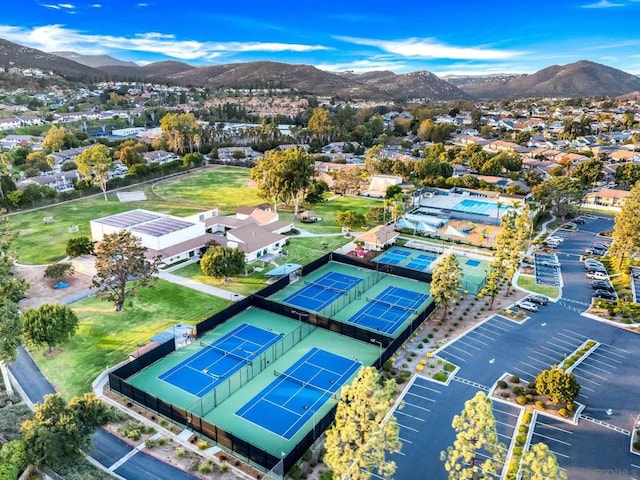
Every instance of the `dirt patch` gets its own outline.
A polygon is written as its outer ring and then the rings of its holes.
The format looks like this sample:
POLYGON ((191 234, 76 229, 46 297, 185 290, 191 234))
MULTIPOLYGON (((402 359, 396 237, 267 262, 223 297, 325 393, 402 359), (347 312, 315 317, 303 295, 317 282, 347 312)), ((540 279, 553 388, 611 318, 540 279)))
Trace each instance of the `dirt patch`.
POLYGON ((58 283, 58 280, 44 279, 44 272, 47 266, 31 266, 15 265, 14 270, 16 277, 23 279, 29 282, 29 288, 26 293, 26 297, 18 303, 21 310, 32 307, 36 308, 45 303, 60 303, 62 304, 71 303, 83 297, 87 292, 91 286, 91 277, 78 273, 72 276, 65 276, 63 281, 69 285, 66 289, 56 289, 52 288, 58 283))

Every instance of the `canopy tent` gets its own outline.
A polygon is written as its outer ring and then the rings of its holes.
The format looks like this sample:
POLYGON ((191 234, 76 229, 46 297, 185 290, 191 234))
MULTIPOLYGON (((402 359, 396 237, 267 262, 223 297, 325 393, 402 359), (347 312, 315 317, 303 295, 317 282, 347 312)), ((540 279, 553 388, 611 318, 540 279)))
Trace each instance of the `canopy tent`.
POLYGON ((418 231, 428 233, 436 233, 438 229, 431 225, 427 224, 423 222, 418 222, 416 228, 418 231))
POLYGON ((287 275, 298 270, 303 267, 299 264, 286 264, 279 266, 272 270, 266 273, 267 276, 280 276, 287 275))
POLYGON ((396 227, 399 228, 416 229, 416 224, 404 218, 400 218, 396 223, 396 227))
POLYGON ((445 232, 445 235, 452 236, 462 237, 466 237, 468 235, 467 234, 451 226, 448 226, 445 232))

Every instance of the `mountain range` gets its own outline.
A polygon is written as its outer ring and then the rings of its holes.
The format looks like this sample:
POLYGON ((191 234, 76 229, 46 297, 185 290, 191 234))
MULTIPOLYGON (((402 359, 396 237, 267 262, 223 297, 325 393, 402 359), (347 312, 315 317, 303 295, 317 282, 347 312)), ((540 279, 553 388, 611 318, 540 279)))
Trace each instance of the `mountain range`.
POLYGON ((385 71, 375 71, 359 74, 350 72, 338 73, 324 71, 312 66, 263 61, 196 67, 178 61, 164 61, 141 66, 105 55, 84 55, 73 52, 47 53, 0 39, 0 67, 37 68, 53 72, 67 80, 85 82, 106 80, 144 81, 190 86, 206 86, 214 88, 291 88, 302 93, 360 99, 404 101, 412 99, 457 100, 548 97, 617 96, 640 91, 640 78, 617 69, 589 61, 582 61, 562 66, 550 66, 533 74, 448 77, 444 79, 426 70, 402 74, 385 71))

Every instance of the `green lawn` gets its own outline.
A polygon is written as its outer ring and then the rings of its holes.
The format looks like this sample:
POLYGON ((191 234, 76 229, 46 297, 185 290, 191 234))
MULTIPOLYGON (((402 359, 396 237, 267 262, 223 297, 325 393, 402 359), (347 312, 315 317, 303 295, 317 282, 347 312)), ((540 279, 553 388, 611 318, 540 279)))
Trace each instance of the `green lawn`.
POLYGON ((13 244, 19 261, 26 264, 42 264, 54 262, 64 258, 66 243, 70 238, 83 235, 90 236, 89 220, 140 208, 181 216, 186 216, 205 209, 217 206, 223 211, 232 210, 236 205, 247 204, 252 205, 260 202, 256 190, 244 186, 249 177, 249 169, 225 167, 177 177, 154 185, 141 185, 132 187, 128 190, 144 190, 147 197, 147 201, 120 203, 115 194, 109 194, 106 202, 102 195, 53 206, 36 211, 15 214, 10 217, 18 237, 13 244), (78 224, 79 233, 69 233, 68 228, 78 224), (43 218, 52 216, 53 222, 45 224, 43 218))
MULTIPOLYGON (((365 215, 374 207, 383 207, 383 201, 366 197, 339 196, 332 200, 310 206, 308 205, 303 206, 302 209, 309 209, 316 215, 322 217, 322 221, 315 223, 303 223, 295 220, 295 226, 313 233, 335 233, 341 231, 341 227, 335 223, 335 218, 337 213, 348 210, 356 211, 365 215)), ((294 221, 292 210, 288 209, 280 211, 280 220, 285 220, 294 221)), ((371 225, 370 228, 375 225, 371 225)))
POLYGON ((550 298, 554 299, 558 298, 560 292, 559 288, 554 286, 548 285, 543 285, 537 284, 534 277, 530 276, 520 275, 517 282, 518 286, 530 292, 536 293, 548 296, 550 298))
MULTIPOLYGON (((271 266, 260 272, 255 272, 246 276, 241 275, 228 278, 226 284, 222 279, 218 279, 204 274, 201 269, 199 263, 194 263, 174 271, 173 274, 194 280, 201 283, 222 288, 228 291, 244 295, 249 295, 263 288, 266 284, 265 272, 275 267, 271 266)), ((259 261, 253 265, 262 265, 259 261)))
POLYGON ((327 253, 340 247, 353 240, 353 238, 349 238, 339 235, 340 236, 314 237, 290 237, 289 244, 285 249, 287 255, 281 263, 296 263, 304 265, 327 253))
POLYGON ((90 297, 71 306, 80 319, 80 326, 76 335, 60 347, 60 352, 52 357, 44 357, 46 349, 32 352, 34 358, 46 376, 63 396, 67 398, 89 391, 93 380, 108 366, 115 365, 124 359, 141 344, 146 344, 152 336, 180 322, 186 322, 193 325, 228 306, 228 301, 160 280, 155 288, 148 288, 143 290, 140 297, 135 299, 132 307, 126 306, 122 312, 114 312, 113 304, 90 297))
POLYGON ((224 167, 219 169, 205 172, 201 174, 188 176, 175 181, 162 182, 156 185, 155 192, 162 197, 169 198, 179 202, 193 202, 206 208, 218 207, 221 215, 232 214, 237 206, 244 205, 251 206, 266 202, 258 194, 258 189, 247 186, 250 178, 250 169, 238 167, 224 167))

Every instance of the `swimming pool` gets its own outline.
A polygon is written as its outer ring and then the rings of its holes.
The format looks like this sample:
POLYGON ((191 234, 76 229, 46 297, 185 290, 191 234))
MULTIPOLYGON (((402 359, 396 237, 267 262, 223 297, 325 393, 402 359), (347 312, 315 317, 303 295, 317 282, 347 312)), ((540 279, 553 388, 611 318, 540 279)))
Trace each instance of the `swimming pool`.
POLYGON ((501 206, 499 208, 497 204, 488 202, 469 199, 464 199, 451 208, 454 210, 462 211, 477 214, 486 214, 489 212, 495 212, 497 209, 506 211, 509 207, 501 206))

